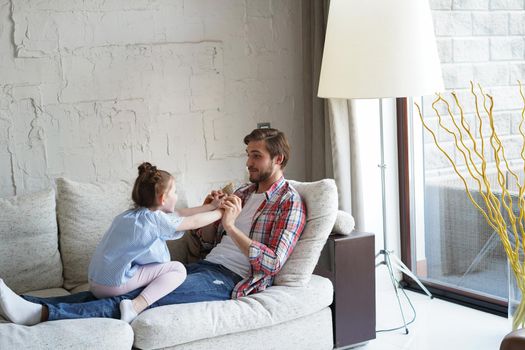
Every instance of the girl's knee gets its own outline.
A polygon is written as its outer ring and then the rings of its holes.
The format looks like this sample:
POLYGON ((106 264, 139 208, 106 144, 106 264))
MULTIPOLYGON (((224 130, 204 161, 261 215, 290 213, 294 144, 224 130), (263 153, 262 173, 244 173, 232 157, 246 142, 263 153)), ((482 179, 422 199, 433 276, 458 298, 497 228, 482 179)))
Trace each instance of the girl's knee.
POLYGON ((178 272, 185 277, 186 277, 187 273, 185 266, 181 263, 177 261, 172 261, 171 263, 172 269, 173 271, 177 271, 178 272))

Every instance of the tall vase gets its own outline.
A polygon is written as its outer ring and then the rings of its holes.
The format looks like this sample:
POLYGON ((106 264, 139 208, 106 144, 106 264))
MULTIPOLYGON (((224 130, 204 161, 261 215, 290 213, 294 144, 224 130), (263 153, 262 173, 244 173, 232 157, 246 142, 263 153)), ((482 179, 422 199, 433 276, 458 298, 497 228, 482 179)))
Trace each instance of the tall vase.
POLYGON ((525 300, 522 295, 522 291, 520 288, 520 283, 524 283, 522 278, 520 282, 518 282, 511 267, 508 264, 508 279, 509 283, 508 304, 508 317, 512 322, 512 330, 515 330, 519 328, 523 328, 525 320, 525 300))

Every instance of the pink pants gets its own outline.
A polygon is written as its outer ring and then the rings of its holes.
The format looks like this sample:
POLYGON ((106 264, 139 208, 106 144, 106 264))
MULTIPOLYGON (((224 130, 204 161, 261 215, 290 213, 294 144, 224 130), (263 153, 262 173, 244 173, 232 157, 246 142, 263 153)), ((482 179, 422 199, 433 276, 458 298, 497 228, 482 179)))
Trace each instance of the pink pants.
POLYGON ((133 277, 125 284, 118 286, 105 286, 90 282, 90 291, 98 298, 103 298, 121 295, 141 287, 148 285, 141 293, 149 306, 175 289, 186 279, 186 269, 182 263, 175 261, 170 262, 150 264, 142 266, 138 269, 133 277))

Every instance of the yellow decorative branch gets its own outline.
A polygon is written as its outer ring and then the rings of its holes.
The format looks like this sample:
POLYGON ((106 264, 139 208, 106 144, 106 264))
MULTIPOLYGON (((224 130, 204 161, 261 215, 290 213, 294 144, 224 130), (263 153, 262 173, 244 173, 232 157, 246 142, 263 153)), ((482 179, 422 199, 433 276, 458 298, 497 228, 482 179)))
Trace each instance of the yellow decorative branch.
MULTIPOLYGON (((480 102, 472 81, 470 91, 473 96, 475 104, 475 113, 478 124, 479 142, 477 139, 478 135, 472 133, 470 125, 465 119, 464 110, 456 94, 452 93, 454 103, 459 112, 459 124, 452 110, 451 105, 442 95, 438 94, 431 106, 438 119, 439 127, 453 138, 455 148, 461 155, 462 162, 453 159, 439 143, 436 132, 429 127, 425 121, 419 105, 415 104, 424 128, 430 133, 436 146, 447 159, 456 174, 462 182, 469 199, 475 207, 499 236, 522 295, 525 295, 525 258, 523 253, 525 238, 525 185, 521 182, 516 172, 512 170, 507 158, 503 144, 496 130, 494 120, 494 100, 492 96, 484 92, 479 84, 479 93, 483 98, 482 109, 485 113, 490 132, 488 145, 490 150, 486 149, 483 132, 484 119, 480 110, 480 102), (493 192, 487 173, 488 154, 494 157, 499 196, 493 192), (447 127, 437 107, 438 103, 444 105, 453 128, 447 127), (472 179, 475 183, 481 199, 478 203, 472 194, 468 184, 472 179), (513 198, 509 190, 509 176, 513 180, 518 190, 517 198, 513 198), (519 215, 517 217, 514 211, 516 201, 519 215), (463 176, 460 167, 466 169, 463 176)), ((523 140, 520 157, 523 162, 523 171, 525 175, 525 96, 522 90, 521 82, 518 82, 523 105, 519 130, 523 140)), ((513 325, 514 330, 525 325, 525 300, 523 296, 514 316, 513 325)))

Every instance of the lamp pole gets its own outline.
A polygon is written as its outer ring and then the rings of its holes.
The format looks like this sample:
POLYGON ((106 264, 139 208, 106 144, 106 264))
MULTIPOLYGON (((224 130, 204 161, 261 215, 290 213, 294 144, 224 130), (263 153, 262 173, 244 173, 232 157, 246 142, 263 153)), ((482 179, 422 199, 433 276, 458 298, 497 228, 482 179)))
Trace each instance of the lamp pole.
POLYGON ((383 248, 376 255, 376 259, 382 256, 382 260, 376 263, 376 268, 382 265, 387 267, 388 273, 394 289, 400 311, 403 321, 403 327, 405 330, 405 335, 409 333, 406 320, 401 303, 398 289, 403 289, 403 288, 395 276, 394 270, 398 270, 406 274, 414 280, 432 300, 433 296, 428 290, 414 274, 410 270, 393 252, 394 251, 388 249, 387 213, 386 178, 385 148, 384 135, 384 124, 383 99, 379 98, 379 114, 380 146, 380 163, 378 166, 381 172, 381 188, 382 210, 383 244, 383 248))

